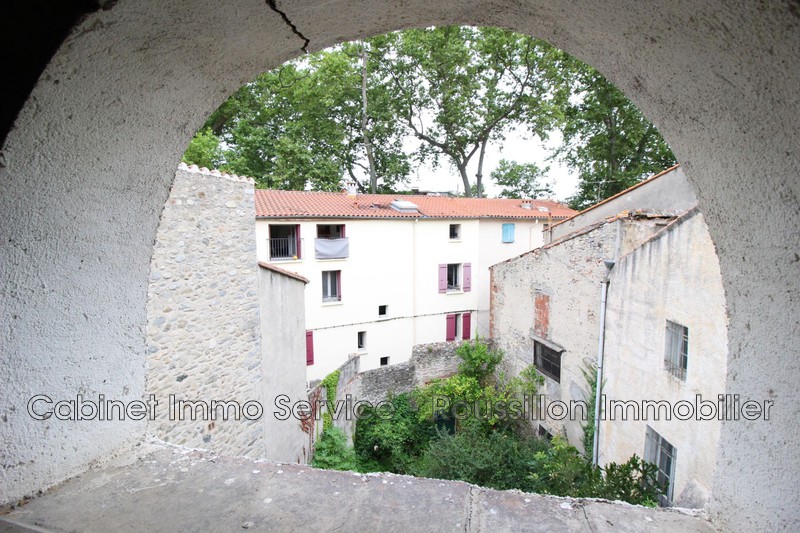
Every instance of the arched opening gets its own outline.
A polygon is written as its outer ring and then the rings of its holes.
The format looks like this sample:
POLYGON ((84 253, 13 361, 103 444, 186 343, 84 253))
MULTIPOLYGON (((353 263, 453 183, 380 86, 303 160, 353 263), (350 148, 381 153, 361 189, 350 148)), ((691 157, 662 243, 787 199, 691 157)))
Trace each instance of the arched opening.
POLYGON ((55 56, 2 148, 3 247, 0 258, 4 275, 3 319, 5 364, 0 372, 5 391, 3 437, 8 444, 3 490, 11 499, 64 478, 142 432, 138 424, 81 424, 46 427, 27 418, 22 406, 45 385, 66 399, 83 388, 133 398, 143 395, 145 284, 156 226, 178 156, 205 115, 245 80, 296 55, 309 38, 312 50, 349 39, 405 27, 451 23, 501 26, 540 36, 600 69, 655 121, 694 184, 719 252, 731 320, 728 389, 776 399, 771 424, 724 424, 711 509, 720 524, 789 526, 798 519, 791 505, 796 471, 784 443, 793 442, 798 366, 792 355, 800 330, 792 310, 798 302, 798 135, 798 14, 793 4, 778 2, 755 6, 747 2, 647 6, 620 1, 614 4, 587 2, 567 13, 558 2, 530 5, 473 3, 382 5, 377 3, 306 5, 284 9, 287 20, 264 4, 201 7, 170 3, 145 6, 122 2, 85 20, 55 56))

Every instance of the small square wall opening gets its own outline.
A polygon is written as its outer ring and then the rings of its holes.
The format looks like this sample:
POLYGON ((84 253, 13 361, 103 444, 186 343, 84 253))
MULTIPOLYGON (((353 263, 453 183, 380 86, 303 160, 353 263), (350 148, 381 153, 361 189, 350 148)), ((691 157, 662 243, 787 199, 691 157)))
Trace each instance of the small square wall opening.
POLYGON ((380 358, 380 366, 385 366, 389 365, 389 356, 385 356, 380 358))
POLYGON ((378 315, 381 316, 386 316, 388 312, 388 305, 379 305, 378 310, 378 315))
POLYGON ((359 331, 357 335, 357 348, 360 350, 365 350, 366 348, 366 331, 359 331))

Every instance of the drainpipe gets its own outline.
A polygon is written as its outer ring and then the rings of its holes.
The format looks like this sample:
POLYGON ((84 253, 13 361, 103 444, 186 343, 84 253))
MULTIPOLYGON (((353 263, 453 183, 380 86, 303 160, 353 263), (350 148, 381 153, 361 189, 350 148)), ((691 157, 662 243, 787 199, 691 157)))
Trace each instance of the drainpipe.
POLYGON ((592 465, 597 466, 599 462, 599 443, 601 412, 601 394, 603 373, 604 347, 607 296, 610 272, 615 264, 615 260, 603 260, 607 270, 601 285, 600 322, 597 363, 595 404, 594 423, 594 434, 592 456, 592 465))

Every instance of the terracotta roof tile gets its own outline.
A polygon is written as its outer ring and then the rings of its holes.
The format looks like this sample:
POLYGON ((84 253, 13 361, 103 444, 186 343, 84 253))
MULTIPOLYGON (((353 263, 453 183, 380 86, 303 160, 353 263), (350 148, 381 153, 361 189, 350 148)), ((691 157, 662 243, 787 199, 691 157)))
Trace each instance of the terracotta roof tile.
POLYGON ((566 219, 577 212, 553 200, 529 200, 532 209, 521 208, 523 200, 514 199, 461 198, 440 196, 422 196, 379 194, 360 194, 352 197, 342 193, 303 191, 291 191, 256 189, 255 194, 256 214, 257 218, 464 218, 489 218, 566 219), (418 212, 402 212, 391 207, 392 201, 397 199, 411 202, 418 207, 418 212))

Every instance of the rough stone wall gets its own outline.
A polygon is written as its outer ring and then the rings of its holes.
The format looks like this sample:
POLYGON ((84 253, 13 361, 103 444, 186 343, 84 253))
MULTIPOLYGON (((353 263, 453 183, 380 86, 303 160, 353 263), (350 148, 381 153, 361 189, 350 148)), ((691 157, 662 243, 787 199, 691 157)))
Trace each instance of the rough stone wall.
POLYGON ((263 404, 257 266, 255 247, 253 181, 242 178, 204 172, 183 165, 175 174, 175 180, 161 218, 153 255, 149 280, 147 310, 147 391, 159 400, 158 416, 148 429, 168 442, 230 454, 264 456, 263 424, 259 421, 242 420, 180 420, 177 413, 171 417, 170 399, 209 402, 213 400, 245 402, 255 400, 263 404))
MULTIPOLYGON (((600 284, 606 272, 603 261, 625 253, 646 239, 664 223, 664 219, 637 218, 631 217, 593 225, 551 244, 492 267, 492 327, 494 342, 508 354, 503 364, 507 373, 516 374, 533 363, 534 334, 565 348, 561 358, 561 378, 559 383, 547 376, 542 391, 549 401, 588 400, 588 386, 581 370, 596 360, 599 326, 600 284)), ((553 434, 565 434, 572 444, 582 450, 582 421, 562 421, 544 420, 543 425, 553 434)))
MULTIPOLYGON (((388 398, 389 394, 398 394, 412 391, 416 386, 425 384, 433 380, 448 377, 457 372, 460 361, 456 351, 461 341, 424 344, 414 346, 409 361, 397 364, 359 372, 359 357, 353 357, 338 368, 340 373, 337 388, 337 400, 345 401, 349 394, 350 403, 346 405, 347 413, 352 413, 353 405, 359 401, 367 401, 374 405, 388 398)), ((334 425, 343 430, 351 442, 355 429, 355 418, 334 417, 334 425)), ((310 397, 320 397, 318 385, 311 392, 310 397)), ((489 340, 490 347, 495 345, 489 340)))

